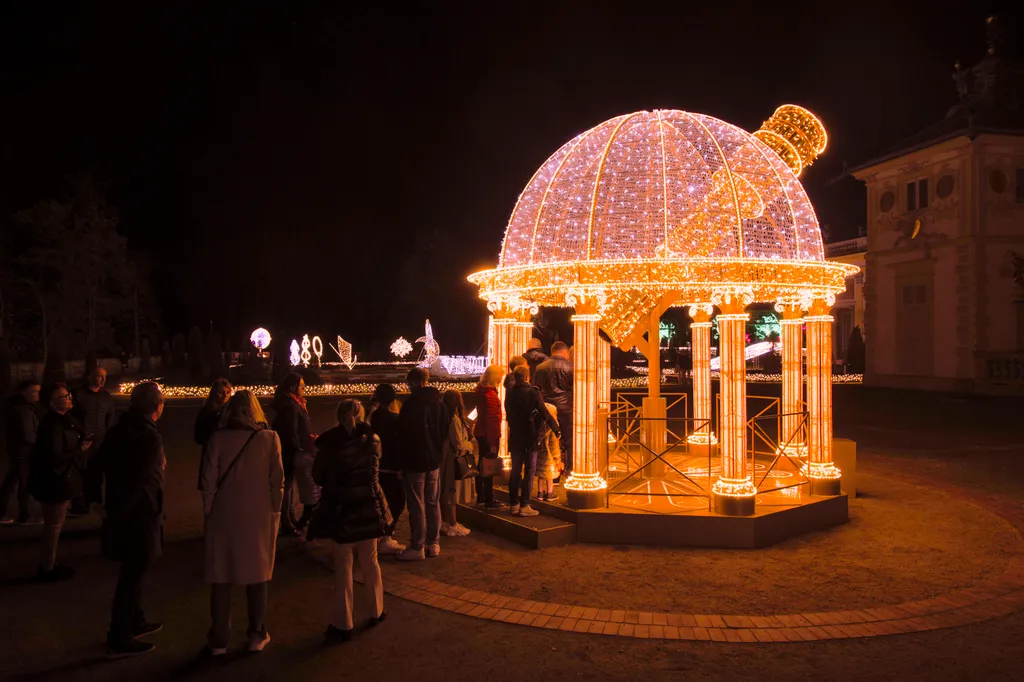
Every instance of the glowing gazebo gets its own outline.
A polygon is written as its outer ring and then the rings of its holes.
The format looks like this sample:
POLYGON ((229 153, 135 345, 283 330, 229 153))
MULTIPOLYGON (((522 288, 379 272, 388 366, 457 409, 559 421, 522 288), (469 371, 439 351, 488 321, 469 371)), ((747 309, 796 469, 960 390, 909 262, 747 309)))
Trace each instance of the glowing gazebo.
POLYGON ((610 402, 610 347, 598 330, 623 350, 636 346, 649 357, 649 394, 643 405, 645 418, 664 419, 665 403, 659 392, 658 319, 669 306, 686 305, 693 319, 694 419, 703 426, 690 435, 690 442, 711 442, 710 326, 715 307, 719 310, 721 405, 718 438, 723 471, 712 487, 716 512, 732 515, 753 514, 756 491, 746 460, 745 308, 755 302, 771 302, 783 315, 783 406, 793 454, 807 456, 804 471, 814 495, 838 495, 840 473, 832 461, 831 398, 831 307, 856 267, 825 261, 816 214, 796 175, 825 149, 826 135, 819 121, 802 107, 781 106, 754 135, 710 116, 673 110, 642 111, 613 118, 569 140, 538 169, 521 194, 509 220, 497 268, 470 275, 493 316, 493 360, 502 363, 525 350, 530 337, 530 317, 541 306, 572 307, 575 345, 574 472, 564 485, 570 505, 582 510, 604 505, 605 482, 599 469, 599 450, 605 442, 600 413, 610 402), (808 337, 807 444, 795 432, 803 402, 800 334, 805 323, 808 337))

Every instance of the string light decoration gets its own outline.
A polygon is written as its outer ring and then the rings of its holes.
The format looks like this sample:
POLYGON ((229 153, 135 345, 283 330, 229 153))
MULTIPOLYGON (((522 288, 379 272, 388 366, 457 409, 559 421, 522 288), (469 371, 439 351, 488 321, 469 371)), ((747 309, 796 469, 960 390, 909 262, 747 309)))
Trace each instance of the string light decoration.
POLYGON ((262 353, 270 344, 272 339, 270 333, 265 329, 261 327, 254 330, 250 336, 250 341, 257 349, 258 353, 262 353))
POLYGON ((487 364, 487 357, 481 356, 449 356, 443 355, 438 358, 442 369, 449 375, 454 376, 478 376, 482 374, 486 368, 487 364))
POLYGON ((301 362, 300 348, 298 342, 293 339, 290 345, 289 351, 290 349, 289 361, 292 366, 298 366, 301 362))
MULTIPOLYGON (((572 138, 542 164, 521 193, 509 219, 496 268, 469 275, 495 319, 494 361, 505 364, 511 350, 509 326, 543 306, 573 308, 576 352, 574 475, 565 484, 567 491, 601 490, 594 430, 599 393, 588 382, 597 380, 597 345, 589 340, 601 330, 622 350, 640 344, 654 315, 670 306, 696 300, 723 310, 720 378, 723 396, 722 475, 714 487, 717 508, 728 514, 751 514, 756 491, 742 460, 746 449, 744 308, 754 302, 796 301, 805 309, 813 305, 830 307, 858 267, 826 260, 816 214, 797 176, 827 146, 827 135, 819 120, 800 106, 781 106, 755 135, 708 115, 671 110, 643 111, 616 117, 572 138)), ((823 432, 819 463, 831 459, 831 432, 823 432)), ((709 352, 705 384, 711 375, 709 352)))
POLYGON ((797 105, 787 104, 779 107, 773 114, 753 136, 777 153, 798 177, 803 169, 811 165, 816 158, 822 154, 827 146, 827 134, 822 123, 813 113, 797 105))
POLYGON ((415 343, 423 343, 423 358, 419 366, 425 368, 430 368, 438 360, 439 354, 439 346, 434 338, 431 325, 428 318, 425 323, 425 335, 417 339, 415 343))
MULTIPOLYGON (((353 349, 352 344, 346 341, 339 335, 336 337, 337 346, 332 348, 339 357, 342 363, 350 370, 356 363, 356 358, 353 353, 353 349)), ((410 345, 409 351, 413 350, 410 345)))
POLYGON ((415 348, 403 337, 399 337, 396 341, 391 344, 390 349, 391 353, 397 357, 404 358, 410 354, 415 348))
POLYGON ((314 336, 312 340, 312 349, 313 353, 317 358, 317 364, 320 364, 323 353, 323 346, 322 341, 319 336, 314 336))
POLYGON ((312 355, 310 351, 311 343, 308 335, 304 335, 301 344, 301 349, 300 358, 304 367, 308 367, 312 359, 312 355))

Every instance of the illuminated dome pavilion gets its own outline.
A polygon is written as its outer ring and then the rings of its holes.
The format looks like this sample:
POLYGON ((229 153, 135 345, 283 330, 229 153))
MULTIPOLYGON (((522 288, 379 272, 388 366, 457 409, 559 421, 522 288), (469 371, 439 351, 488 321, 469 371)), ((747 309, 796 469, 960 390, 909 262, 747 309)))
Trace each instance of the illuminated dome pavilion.
MULTIPOLYGON (((643 416, 656 420, 666 416, 659 390, 658 319, 669 306, 688 306, 693 319, 694 427, 688 443, 721 445, 722 473, 714 485, 715 509, 724 514, 750 514, 757 490, 744 463, 746 431, 744 335, 745 307, 755 302, 771 302, 783 313, 784 399, 788 436, 779 446, 785 456, 807 457, 801 467, 813 492, 837 494, 839 473, 831 461, 831 318, 828 313, 855 267, 826 261, 816 215, 797 175, 824 150, 828 139, 820 121, 801 106, 784 105, 754 134, 711 116, 674 110, 643 111, 611 118, 565 143, 541 165, 520 195, 508 223, 497 268, 470 275, 494 316, 493 360, 499 364, 524 351, 532 332, 530 317, 540 306, 573 307, 575 349, 574 472, 565 485, 573 506, 594 506, 606 484, 601 472, 599 415, 610 403, 609 345, 598 331, 624 350, 636 346, 649 358, 651 380, 643 416), (710 327, 716 307, 721 341, 722 408, 717 436, 711 429, 710 327), (808 334, 808 397, 804 416, 799 334, 806 323, 808 334)), ((664 445, 664 429, 651 424, 647 443, 655 450, 664 445)))

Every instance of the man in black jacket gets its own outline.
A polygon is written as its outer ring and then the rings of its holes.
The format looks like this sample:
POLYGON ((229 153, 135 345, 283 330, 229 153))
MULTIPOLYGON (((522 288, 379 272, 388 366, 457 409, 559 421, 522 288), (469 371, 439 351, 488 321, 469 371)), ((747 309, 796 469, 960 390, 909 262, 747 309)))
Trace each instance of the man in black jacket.
POLYGON ((556 407, 559 425, 561 432, 560 444, 564 466, 563 476, 567 477, 573 471, 572 442, 572 421, 574 378, 573 364, 569 358, 569 351, 565 343, 558 341, 551 346, 552 356, 538 367, 535 374, 534 383, 540 388, 544 401, 556 407))
POLYGON ((548 356, 543 352, 541 339, 535 338, 531 338, 528 344, 528 348, 523 354, 530 368, 531 376, 535 376, 537 368, 540 364, 548 360, 548 356))
POLYGON ((93 445, 84 454, 81 466, 76 466, 83 486, 77 498, 72 501, 68 514, 81 515, 88 513, 87 497, 93 496, 89 491, 94 491, 99 482, 92 460, 108 430, 114 425, 114 406, 113 397, 105 388, 107 373, 104 368, 97 366, 92 371, 85 384, 74 393, 71 413, 82 425, 85 433, 93 445))
POLYGON ((153 644, 135 639, 162 630, 161 624, 146 622, 140 605, 141 583, 147 569, 162 553, 164 509, 163 498, 165 459, 161 435, 156 425, 163 412, 165 398, 155 382, 142 382, 131 393, 129 410, 108 433, 95 458, 98 474, 106 479, 104 518, 101 534, 103 555, 122 563, 113 601, 110 628, 107 639, 109 657, 122 657, 146 653, 154 648, 153 644))
POLYGON ((558 424, 548 411, 538 389, 530 383, 530 374, 528 365, 520 365, 514 369, 515 384, 506 392, 505 408, 508 425, 508 447, 511 460, 511 472, 509 480, 510 514, 526 517, 538 514, 530 505, 531 486, 535 475, 539 448, 541 447, 542 425, 546 424, 556 435, 560 433, 558 424))
POLYGON ((20 384, 8 407, 5 421, 6 449, 8 460, 8 470, 0 488, 0 525, 11 524, 15 521, 6 515, 11 494, 17 491, 18 512, 17 524, 26 524, 30 522, 28 505, 30 497, 28 486, 30 456, 36 441, 36 436, 40 420, 36 406, 39 400, 40 384, 33 380, 26 380, 20 384))
POLYGON ((439 470, 442 460, 443 446, 448 430, 448 415, 438 390, 427 385, 429 378, 428 371, 419 367, 411 369, 406 378, 412 395, 403 403, 399 416, 398 430, 399 442, 398 459, 405 487, 411 530, 411 545, 396 555, 398 559, 411 561, 424 559, 424 555, 435 558, 440 552, 439 542, 441 519, 439 500, 440 491, 439 470))

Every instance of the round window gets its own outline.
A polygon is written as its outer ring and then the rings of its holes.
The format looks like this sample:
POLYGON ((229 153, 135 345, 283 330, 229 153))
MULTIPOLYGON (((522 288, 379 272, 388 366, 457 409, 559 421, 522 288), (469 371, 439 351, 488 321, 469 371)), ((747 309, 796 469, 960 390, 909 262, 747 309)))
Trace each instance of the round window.
POLYGON ((990 172, 989 181, 990 187, 994 193, 1001 194, 1006 190, 1008 182, 1006 174, 1000 170, 994 170, 990 172))
POLYGON ((955 178, 951 175, 948 174, 941 176, 936 185, 936 193, 938 197, 944 199, 949 197, 952 193, 955 187, 955 178))
POLYGON ((894 207, 896 198, 894 193, 891 191, 887 191, 880 197, 879 208, 883 213, 888 212, 894 207))

